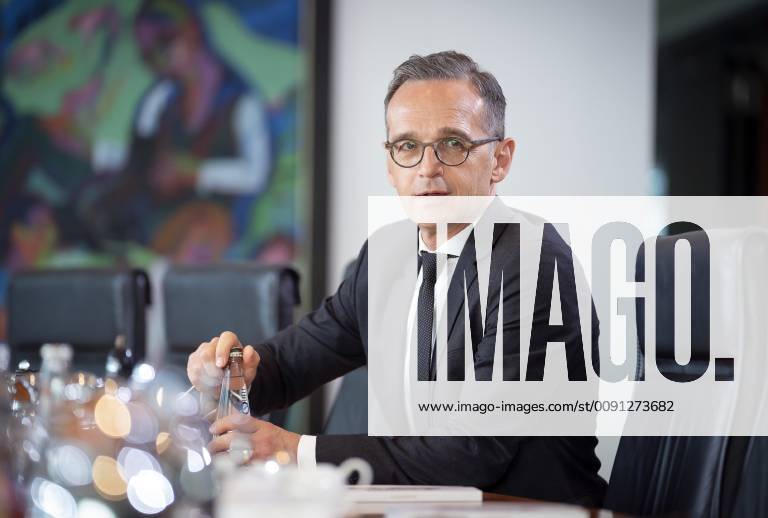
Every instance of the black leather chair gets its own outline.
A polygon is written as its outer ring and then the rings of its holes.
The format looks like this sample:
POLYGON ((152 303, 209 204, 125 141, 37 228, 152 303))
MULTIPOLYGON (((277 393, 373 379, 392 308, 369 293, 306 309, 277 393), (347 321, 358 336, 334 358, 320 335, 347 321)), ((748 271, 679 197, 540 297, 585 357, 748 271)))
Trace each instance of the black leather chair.
MULTIPOLYGON (((300 302, 298 273, 290 267, 260 265, 252 263, 233 263, 207 266, 181 267, 172 267, 166 274, 163 282, 164 316, 167 347, 165 362, 185 369, 189 354, 195 350, 201 342, 206 341, 226 330, 234 331, 244 344, 256 344, 269 338, 293 322, 293 311, 300 302)), ((263 417, 282 427, 287 420, 288 410, 280 410, 263 417)))
MULTIPOLYGON (((768 483, 768 448, 763 437, 702 437, 675 436, 649 437, 623 436, 620 441, 613 467, 604 506, 615 511, 644 516, 767 516, 768 500, 764 490, 768 483)), ((722 282, 730 290, 737 272, 743 274, 745 303, 750 306, 750 279, 744 273, 750 267, 764 267, 767 256, 764 251, 757 251, 762 258, 750 265, 742 263, 756 243, 745 232, 715 232, 715 238, 729 240, 728 245, 740 252, 732 255, 742 261, 728 269, 722 282)), ((673 290, 674 247, 676 236, 660 238, 657 247, 664 252, 656 265, 657 292, 673 290)), ((691 374, 675 364, 672 343, 658 343, 658 367, 664 373, 684 378, 691 374)), ((709 256, 693 253, 691 264, 694 284, 709 283, 709 256)), ((691 330, 692 356, 691 368, 696 368, 697 351, 709 333, 708 321, 691 330)), ((638 338, 643 343, 645 314, 638 305, 638 338)), ((691 241, 701 243, 706 237, 700 232, 682 234, 691 241)), ((669 330, 674 323, 662 318, 656 325, 669 330)), ((637 272, 644 271, 643 254, 638 254, 637 272)), ((643 419, 641 414, 630 414, 629 419, 643 419)), ((671 337, 673 333, 662 333, 660 338, 671 337)), ((669 296, 664 303, 674 303, 669 296)), ((702 300, 693 300, 694 306, 702 300)))
POLYGON ((267 266, 248 263, 234 263, 208 266, 182 267, 172 267, 165 275, 163 285, 165 330, 167 342, 166 363, 186 367, 187 358, 199 345, 226 330, 234 331, 244 343, 255 344, 266 340, 293 322, 294 307, 299 304, 299 275, 293 268, 282 266, 267 266))
MULTIPOLYGON (((323 430, 323 434, 367 434, 368 387, 367 380, 367 367, 361 367, 342 377, 341 385, 327 419, 323 430)), ((345 267, 343 278, 347 280, 354 272, 356 263, 353 261, 345 267)))
POLYGON ((753 437, 734 437, 734 456, 743 453, 744 461, 739 466, 734 463, 733 483, 726 485, 724 493, 726 501, 733 502, 730 515, 736 517, 768 516, 768 474, 768 437, 761 436, 753 437))
POLYGON ((146 309, 150 302, 149 280, 145 272, 138 270, 108 269, 59 269, 55 270, 33 270, 16 273, 11 277, 8 290, 9 318, 9 342, 11 349, 11 365, 14 369, 21 360, 27 360, 32 367, 40 367, 39 347, 44 343, 61 342, 72 344, 74 350, 73 367, 103 375, 107 355, 112 348, 118 335, 124 335, 128 347, 137 361, 145 357, 146 325, 146 309))
POLYGON ((323 433, 331 435, 338 434, 368 434, 367 417, 368 405, 367 396, 368 392, 367 379, 367 367, 361 367, 343 376, 339 390, 323 429, 323 433))

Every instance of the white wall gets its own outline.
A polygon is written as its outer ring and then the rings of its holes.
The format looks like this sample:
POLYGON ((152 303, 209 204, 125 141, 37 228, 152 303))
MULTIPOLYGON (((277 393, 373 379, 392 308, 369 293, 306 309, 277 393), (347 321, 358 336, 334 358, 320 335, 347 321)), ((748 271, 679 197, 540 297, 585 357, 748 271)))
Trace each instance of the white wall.
POLYGON ((343 266, 356 255, 366 237, 367 195, 393 194, 385 175, 383 100, 393 69, 410 55, 452 49, 465 52, 497 77, 507 97, 506 130, 518 143, 510 176, 499 190, 499 194, 649 194, 652 159, 652 123, 655 33, 653 0, 482 0, 470 2, 458 0, 335 0, 333 21, 330 192, 328 279, 333 287, 339 282, 343 266))

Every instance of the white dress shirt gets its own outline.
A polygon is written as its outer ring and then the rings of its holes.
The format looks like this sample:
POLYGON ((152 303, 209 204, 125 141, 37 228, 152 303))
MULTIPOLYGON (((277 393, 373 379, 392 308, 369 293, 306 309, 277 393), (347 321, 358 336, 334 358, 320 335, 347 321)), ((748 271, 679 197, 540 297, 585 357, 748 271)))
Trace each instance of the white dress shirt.
MULTIPOLYGON (((443 243, 434 251, 430 250, 419 233, 419 253, 424 251, 447 255, 446 267, 442 269, 438 258, 438 274, 435 286, 435 303, 432 336, 432 355, 436 354, 435 342, 437 326, 441 321, 447 296, 447 291, 459 258, 473 227, 469 225, 458 233, 443 243)), ((404 373, 405 395, 407 399, 411 393, 410 380, 411 361, 413 356, 412 352, 415 342, 415 324, 418 307, 418 298, 423 276, 420 269, 416 282, 410 306, 407 325, 408 341, 404 373)), ((297 450, 297 462, 299 469, 316 469, 316 436, 308 435, 301 435, 297 450)), ((445 361, 445 350, 435 360, 436 371, 440 371, 438 365, 445 361)), ((412 424, 412 415, 408 419, 412 424)), ((411 408, 407 404, 405 408, 411 408)))

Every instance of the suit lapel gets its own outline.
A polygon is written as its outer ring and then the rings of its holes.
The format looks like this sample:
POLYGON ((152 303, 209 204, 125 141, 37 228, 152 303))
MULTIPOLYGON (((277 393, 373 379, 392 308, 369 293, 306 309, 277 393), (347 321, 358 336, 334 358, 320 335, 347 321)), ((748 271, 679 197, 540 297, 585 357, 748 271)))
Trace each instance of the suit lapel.
MULTIPOLYGON (((478 272, 477 263, 477 254, 475 244, 475 230, 473 229, 462 251, 450 282, 448 293, 448 301, 461 301, 451 307, 451 303, 446 305, 448 322, 448 350, 464 346, 464 336, 452 336, 458 317, 464 313, 464 305, 465 293, 471 293, 471 289, 477 281, 478 272), (467 273, 467 287, 465 292, 462 271, 467 273)), ((493 225, 495 220, 494 215, 503 216, 500 212, 503 205, 498 199, 492 202, 488 209, 475 226, 482 225, 493 225)), ((504 231, 495 234, 492 244, 492 249, 495 248, 504 231)), ((480 301, 474 301, 470 300, 470 304, 480 303, 480 301)))

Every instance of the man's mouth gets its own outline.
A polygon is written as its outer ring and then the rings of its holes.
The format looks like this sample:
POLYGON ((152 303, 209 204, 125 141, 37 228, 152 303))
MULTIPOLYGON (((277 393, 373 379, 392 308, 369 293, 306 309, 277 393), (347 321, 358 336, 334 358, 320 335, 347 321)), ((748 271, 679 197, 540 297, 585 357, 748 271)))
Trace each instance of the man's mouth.
POLYGON ((449 195, 449 193, 444 191, 426 191, 428 192, 423 192, 416 195, 418 196, 445 196, 449 195))

